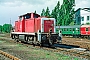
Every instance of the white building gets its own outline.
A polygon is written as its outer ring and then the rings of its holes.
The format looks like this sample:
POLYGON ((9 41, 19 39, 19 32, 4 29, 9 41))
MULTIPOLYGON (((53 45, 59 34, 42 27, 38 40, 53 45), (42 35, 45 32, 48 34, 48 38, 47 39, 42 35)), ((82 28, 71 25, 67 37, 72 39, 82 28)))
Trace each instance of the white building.
POLYGON ((79 25, 80 23, 80 25, 90 23, 90 8, 80 8, 76 10, 75 17, 75 24, 79 25))

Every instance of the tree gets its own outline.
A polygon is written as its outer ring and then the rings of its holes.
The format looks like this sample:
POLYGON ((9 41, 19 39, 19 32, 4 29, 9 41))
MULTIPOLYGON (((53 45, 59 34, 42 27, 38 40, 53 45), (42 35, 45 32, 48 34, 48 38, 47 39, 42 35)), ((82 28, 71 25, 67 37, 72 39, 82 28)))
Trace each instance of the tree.
POLYGON ((43 8, 42 11, 41 16, 45 16, 45 10, 43 8))
POLYGON ((50 17, 50 13, 49 8, 48 6, 45 13, 45 16, 50 17))
POLYGON ((59 0, 57 4, 52 11, 51 16, 52 17, 56 19, 56 23, 57 25, 61 23, 59 23, 60 21, 60 10, 59 12, 60 8, 60 3, 59 0))
POLYGON ((71 26, 74 25, 74 19, 69 25, 71 26))
POLYGON ((56 7, 52 10, 51 17, 52 17, 56 19, 57 20, 56 8, 56 7))
POLYGON ((36 14, 36 9, 34 13, 36 14))
POLYGON ((65 4, 62 4, 60 9, 59 12, 60 12, 59 15, 60 13, 59 19, 60 19, 58 23, 58 24, 63 25, 65 24, 64 18, 65 20, 64 15, 65 17, 64 5, 65 4))
POLYGON ((63 16, 62 25, 68 25, 73 21, 74 17, 74 10, 73 6, 75 5, 75 0, 63 0, 63 4, 61 10, 63 10, 63 16))
POLYGON ((54 10, 52 10, 50 18, 51 17, 53 17, 53 19, 55 15, 54 10))

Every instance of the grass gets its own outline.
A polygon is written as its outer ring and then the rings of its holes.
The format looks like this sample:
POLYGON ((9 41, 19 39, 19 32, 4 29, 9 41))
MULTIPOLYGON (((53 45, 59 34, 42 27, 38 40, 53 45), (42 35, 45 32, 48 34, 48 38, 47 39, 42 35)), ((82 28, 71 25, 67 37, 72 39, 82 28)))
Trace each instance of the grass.
MULTIPOLYGON (((72 56, 65 55, 60 53, 59 51, 59 53, 55 52, 47 51, 48 50, 38 49, 33 47, 29 49, 29 51, 28 49, 26 53, 23 54, 30 56, 29 57, 29 59, 27 60, 82 60, 80 58, 72 56)), ((20 50, 21 50, 25 51, 26 47, 22 45, 18 45, 20 50)), ((28 48, 28 47, 27 46, 27 48, 28 48)))
MULTIPOLYGON (((37 48, 32 46, 28 47, 25 46, 21 44, 16 44, 17 46, 16 45, 15 50, 21 51, 25 51, 23 52, 22 52, 24 56, 27 56, 28 58, 28 60, 82 60, 82 59, 77 57, 65 55, 63 53, 59 52, 55 52, 44 50, 41 48, 37 48)), ((1 40, 0 42, 2 42, 1 40)))
POLYGON ((5 41, 0 40, 0 43, 4 43, 5 41))

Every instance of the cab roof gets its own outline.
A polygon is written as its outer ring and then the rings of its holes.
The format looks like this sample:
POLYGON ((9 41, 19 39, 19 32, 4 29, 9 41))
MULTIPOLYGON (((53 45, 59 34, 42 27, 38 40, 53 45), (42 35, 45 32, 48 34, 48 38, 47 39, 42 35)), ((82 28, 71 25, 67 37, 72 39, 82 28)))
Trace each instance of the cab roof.
POLYGON ((19 17, 23 17, 24 16, 33 14, 39 16, 40 18, 40 15, 32 12, 33 13, 27 13, 19 16, 19 17))

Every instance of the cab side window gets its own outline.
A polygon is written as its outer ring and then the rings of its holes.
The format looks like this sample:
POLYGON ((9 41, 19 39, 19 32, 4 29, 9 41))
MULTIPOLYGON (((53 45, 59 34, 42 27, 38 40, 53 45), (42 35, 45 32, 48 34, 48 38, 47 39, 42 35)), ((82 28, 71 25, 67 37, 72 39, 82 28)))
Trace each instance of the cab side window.
POLYGON ((22 17, 19 17, 20 22, 22 19, 22 17))
POLYGON ((86 28, 86 31, 88 31, 88 28, 86 28))
POLYGON ((31 18, 30 14, 26 14, 28 15, 25 15, 25 19, 27 19, 31 18))

